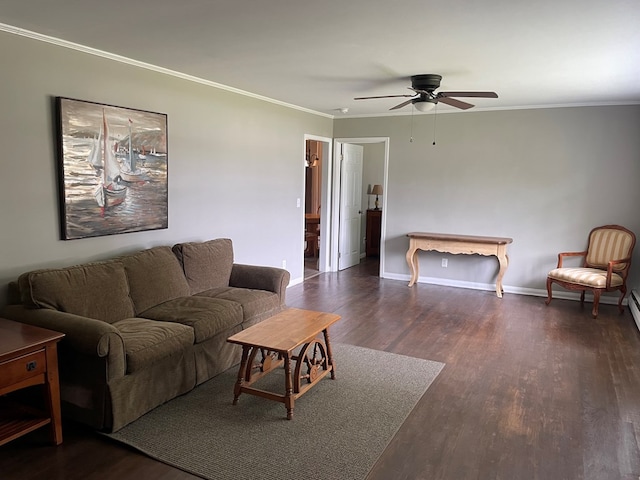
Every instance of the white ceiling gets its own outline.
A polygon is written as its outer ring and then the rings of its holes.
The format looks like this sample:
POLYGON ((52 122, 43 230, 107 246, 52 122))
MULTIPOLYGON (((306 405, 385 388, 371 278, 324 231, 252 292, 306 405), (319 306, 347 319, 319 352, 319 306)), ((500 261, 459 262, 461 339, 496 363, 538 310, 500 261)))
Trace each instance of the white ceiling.
MULTIPOLYGON (((403 99, 353 101, 354 96, 408 94, 411 74, 435 73, 443 75, 441 90, 488 90, 498 92, 499 99, 466 99, 482 110, 569 105, 640 104, 640 0, 453 0, 437 2, 403 0, 152 0, 0 0, 0 29, 31 35, 30 32, 113 54, 328 115, 343 116, 338 109, 349 108, 348 116, 384 114, 403 99)), ((438 111, 455 110, 439 103, 438 111)), ((395 113, 410 113, 411 106, 395 113)))

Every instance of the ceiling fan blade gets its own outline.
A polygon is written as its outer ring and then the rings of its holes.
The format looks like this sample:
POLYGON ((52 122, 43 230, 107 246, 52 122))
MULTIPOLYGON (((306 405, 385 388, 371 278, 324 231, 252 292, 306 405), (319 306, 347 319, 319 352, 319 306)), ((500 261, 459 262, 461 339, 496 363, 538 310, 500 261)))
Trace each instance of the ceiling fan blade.
POLYGON ((410 99, 395 106, 389 109, 392 110, 393 110, 401 108, 412 103, 414 99, 410 99))
POLYGON ((468 92, 462 91, 460 92, 439 92, 437 97, 469 97, 490 98, 498 98, 498 95, 494 92, 468 92))
POLYGON ((387 98, 406 97, 413 97, 416 95, 411 95, 406 94, 402 95, 391 95, 379 96, 359 97, 355 97, 354 100, 374 99, 387 98))
POLYGON ((444 103, 457 108, 465 110, 471 108, 475 105, 452 98, 444 97, 440 97, 439 99, 438 97, 438 102, 444 103))

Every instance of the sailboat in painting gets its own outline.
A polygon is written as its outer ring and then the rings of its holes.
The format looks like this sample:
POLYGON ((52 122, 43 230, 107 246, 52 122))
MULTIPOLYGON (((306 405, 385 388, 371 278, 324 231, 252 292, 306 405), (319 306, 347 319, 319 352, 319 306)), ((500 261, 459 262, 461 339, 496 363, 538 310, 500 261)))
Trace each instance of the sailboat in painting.
POLYGON ((122 179, 120 172, 120 168, 115 156, 113 149, 113 145, 109 138, 109 131, 104 109, 103 110, 103 122, 101 132, 101 140, 102 146, 101 150, 102 156, 102 177, 99 184, 94 193, 94 196, 103 213, 107 208, 121 204, 126 198, 127 187, 119 183, 122 179))
POLYGON ((137 167, 136 157, 135 157, 132 146, 132 121, 130 118, 128 122, 129 126, 128 147, 128 154, 123 163, 122 169, 120 170, 121 178, 127 182, 134 183, 143 180, 143 171, 137 167))
POLYGON ((101 171, 103 167, 102 156, 102 138, 101 140, 102 127, 99 134, 97 138, 92 139, 91 148, 90 152, 87 158, 87 160, 96 171, 97 176, 101 171))

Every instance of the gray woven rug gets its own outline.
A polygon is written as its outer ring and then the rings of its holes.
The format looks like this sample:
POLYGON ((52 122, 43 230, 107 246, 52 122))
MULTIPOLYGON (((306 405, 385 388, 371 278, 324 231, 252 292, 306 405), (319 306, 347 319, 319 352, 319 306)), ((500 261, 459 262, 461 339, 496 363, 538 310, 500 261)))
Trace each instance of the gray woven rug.
MULTIPOLYGON (((237 372, 235 367, 196 388, 192 391, 159 407, 116 433, 107 436, 131 446, 153 458, 203 478, 214 480, 246 479, 259 480, 335 480, 364 479, 417 402, 444 366, 440 363, 342 344, 333 344, 332 348, 336 367, 336 380, 326 377, 295 402, 293 421, 287 421, 284 404, 245 394, 241 395, 236 406, 231 405, 237 372)), ((284 391, 282 368, 261 379, 263 388, 275 381, 270 387, 279 393, 284 391)))

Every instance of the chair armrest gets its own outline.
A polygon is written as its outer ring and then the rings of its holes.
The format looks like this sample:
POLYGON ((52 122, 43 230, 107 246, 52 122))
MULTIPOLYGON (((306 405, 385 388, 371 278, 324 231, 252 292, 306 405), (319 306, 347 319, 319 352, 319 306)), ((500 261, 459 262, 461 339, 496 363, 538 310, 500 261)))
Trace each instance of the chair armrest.
POLYGON ((626 263, 627 267, 622 271, 618 272, 622 277, 624 282, 626 282, 626 278, 628 271, 628 267, 631 261, 631 257, 627 257, 627 258, 609 261, 607 267, 606 285, 606 289, 611 289, 611 278, 613 271, 614 266, 618 264, 622 264, 626 263))
POLYGON ((286 289, 290 280, 290 275, 287 270, 275 267, 248 265, 234 263, 232 269, 229 285, 233 287, 254 289, 270 291, 279 295, 281 305, 284 305, 286 289))
POLYGON ((581 256, 586 257, 586 256, 588 252, 586 251, 583 251, 579 252, 562 252, 558 254, 558 261, 557 268, 562 268, 563 261, 564 257, 577 257, 581 256))
MULTIPOLYGON (((625 263, 629 265, 631 262, 631 257, 627 257, 627 258, 612 260, 608 262, 608 266, 611 268, 616 265, 619 264, 625 264, 625 263)), ((625 270, 627 270, 626 267, 625 270)))
POLYGON ((96 357, 105 357, 108 368, 107 376, 109 380, 119 377, 124 376, 126 368, 125 358, 124 341, 118 330, 110 324, 99 320, 50 309, 40 308, 32 309, 19 305, 8 305, 3 312, 3 316, 12 320, 64 333, 65 337, 60 341, 60 346, 68 351, 76 351, 84 355, 96 357))

